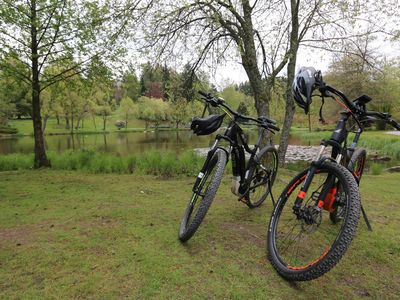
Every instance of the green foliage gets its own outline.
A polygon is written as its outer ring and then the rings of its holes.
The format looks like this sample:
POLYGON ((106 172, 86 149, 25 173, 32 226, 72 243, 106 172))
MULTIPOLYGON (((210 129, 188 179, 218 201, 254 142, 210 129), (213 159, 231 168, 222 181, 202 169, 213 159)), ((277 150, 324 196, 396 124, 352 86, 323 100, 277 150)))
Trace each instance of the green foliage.
POLYGON ((210 85, 208 77, 202 72, 193 73, 190 63, 185 64, 181 73, 165 65, 157 64, 152 64, 149 62, 142 66, 142 73, 140 79, 140 85, 141 95, 151 98, 162 98, 162 99, 174 102, 178 99, 183 98, 189 102, 197 98, 197 90, 210 90, 210 85))
POLYGON ((148 123, 153 123, 157 129, 161 122, 165 122, 170 120, 168 104, 161 99, 148 98, 143 96, 139 99, 138 106, 138 118, 146 122, 146 129, 148 123))
POLYGON ((183 98, 179 98, 174 102, 170 102, 169 105, 170 106, 169 113, 171 121, 175 122, 176 128, 178 128, 180 124, 184 123, 190 120, 192 116, 190 112, 190 106, 188 102, 183 98))
POLYGON ((14 114, 16 112, 16 108, 15 104, 9 101, 8 99, 0 98, 0 126, 6 126, 8 123, 9 118, 11 118, 14 114))
POLYGON ((250 96, 246 96, 245 94, 238 90, 237 90, 235 86, 232 85, 227 87, 220 93, 221 96, 232 109, 237 110, 238 110, 241 105, 241 107, 242 111, 245 107, 248 115, 252 115, 255 116, 256 114, 254 103, 254 99, 250 96))
POLYGON ((140 87, 140 83, 136 75, 135 71, 132 68, 131 70, 123 75, 122 83, 123 93, 123 98, 127 97, 133 100, 133 101, 137 101, 141 95, 140 87))
MULTIPOLYGON (((400 92, 400 66, 394 62, 385 62, 379 66, 380 68, 373 68, 366 64, 363 58, 345 53, 343 56, 333 62, 330 67, 329 72, 325 77, 325 81, 331 85, 341 90, 351 99, 353 99, 364 94, 370 96, 373 100, 367 104, 367 109, 392 113, 395 118, 400 118, 400 99, 398 96, 400 92)), ((328 105, 324 109, 326 116, 332 121, 337 119, 338 113, 343 108, 331 101, 326 101, 328 105)), ((376 123, 377 129, 384 130, 386 127, 384 123, 376 123)))
POLYGON ((29 76, 29 71, 26 66, 19 59, 18 55, 13 52, 12 54, 4 56, 0 61, 0 123, 6 124, 8 120, 15 115, 19 117, 24 116, 29 116, 31 113, 31 107, 29 102, 30 92, 30 88, 28 84, 21 79, 21 78, 11 71, 13 69, 24 76, 29 76))
POLYGON ((32 154, 22 154, 16 153, 14 154, 4 155, 0 156, 0 170, 3 171, 20 170, 27 169, 31 169, 33 165, 34 159, 34 155, 32 154))
MULTIPOLYGON (((202 165, 204 158, 198 156, 190 150, 179 155, 173 152, 162 152, 152 151, 132 156, 123 157, 110 154, 97 152, 93 150, 80 150, 78 151, 67 151, 60 153, 50 152, 48 153, 53 169, 60 170, 69 170, 73 171, 80 170, 92 173, 131 173, 155 175, 157 176, 194 175, 202 165)), ((30 169, 33 164, 33 155, 21 154, 12 154, 0 156, 0 171, 4 171, 30 169)))
POLYGON ((382 172, 384 167, 381 164, 377 163, 372 163, 370 168, 372 176, 373 175, 380 175, 382 172))
POLYGON ((240 102, 238 107, 237 112, 244 115, 249 115, 249 112, 247 106, 244 102, 240 102))
POLYGON ((11 127, 2 125, 0 125, 0 134, 16 134, 18 133, 18 129, 16 128, 11 127))
POLYGON ((138 114, 138 107, 132 100, 132 99, 126 96, 127 97, 122 98, 120 105, 120 109, 123 114, 124 114, 125 120, 125 126, 127 129, 129 120, 138 114))

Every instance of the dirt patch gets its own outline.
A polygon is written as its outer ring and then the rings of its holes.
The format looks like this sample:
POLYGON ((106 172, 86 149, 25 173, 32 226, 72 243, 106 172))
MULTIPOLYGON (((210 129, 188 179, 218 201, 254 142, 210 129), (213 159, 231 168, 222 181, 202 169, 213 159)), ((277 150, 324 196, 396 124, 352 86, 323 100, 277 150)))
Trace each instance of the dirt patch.
POLYGON ((61 226, 64 230, 72 230, 76 232, 81 235, 90 236, 93 229, 102 229, 115 228, 119 226, 121 222, 117 219, 111 217, 94 215, 89 220, 75 221, 70 221, 66 223, 61 226))
POLYGON ((257 246, 264 248, 265 246, 265 226, 260 224, 240 224, 228 222, 222 224, 222 230, 227 232, 234 237, 234 239, 245 241, 250 241, 257 246))
POLYGON ((46 231, 50 228, 54 226, 51 220, 45 222, 33 225, 27 225, 10 228, 0 228, 0 248, 7 244, 11 244, 13 243, 17 246, 21 246, 31 242, 32 241, 37 239, 41 232, 46 231))
POLYGON ((54 228, 60 228, 67 231, 72 230, 70 231, 78 230, 81 235, 89 235, 92 229, 97 228, 114 228, 120 225, 120 220, 104 216, 95 216, 92 220, 78 221, 70 221, 62 224, 58 223, 54 220, 49 220, 38 224, 21 226, 10 228, 0 228, 0 247, 3 247, 8 244, 15 244, 15 246, 22 246, 38 239, 38 237, 44 233, 47 233, 54 228))

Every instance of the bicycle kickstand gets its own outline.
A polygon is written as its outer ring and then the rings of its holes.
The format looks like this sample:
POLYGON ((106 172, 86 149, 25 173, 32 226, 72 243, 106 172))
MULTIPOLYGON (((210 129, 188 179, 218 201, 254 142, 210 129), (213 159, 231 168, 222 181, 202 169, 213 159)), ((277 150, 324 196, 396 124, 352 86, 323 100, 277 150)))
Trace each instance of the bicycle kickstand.
POLYGON ((361 211, 363 215, 363 217, 368 229, 368 231, 373 231, 372 228, 371 224, 370 223, 366 213, 361 203, 361 211))
POLYGON ((276 204, 275 199, 274 201, 274 197, 272 193, 271 184, 271 180, 269 180, 268 183, 268 187, 269 193, 271 197, 272 205, 273 203, 273 208, 275 208, 276 204))

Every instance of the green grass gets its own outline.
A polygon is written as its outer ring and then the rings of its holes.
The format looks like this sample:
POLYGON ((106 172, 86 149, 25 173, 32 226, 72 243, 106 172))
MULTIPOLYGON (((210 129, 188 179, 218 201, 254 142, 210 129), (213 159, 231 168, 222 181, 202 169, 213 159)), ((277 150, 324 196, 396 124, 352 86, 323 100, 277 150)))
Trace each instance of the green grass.
MULTIPOLYGON (((101 117, 97 116, 95 118, 96 128, 92 117, 84 119, 83 127, 73 132, 80 133, 84 133, 86 134, 103 132, 103 121, 101 117)), ((60 118, 60 123, 58 126, 56 118, 50 118, 47 122, 45 133, 49 135, 54 134, 69 134, 70 130, 65 128, 65 120, 62 118, 60 118)), ((10 121, 9 124, 12 127, 17 129, 19 135, 33 135, 33 129, 32 120, 28 119, 24 119, 20 120, 15 119, 10 121)), ((116 120, 124 120, 123 116, 117 112, 108 118, 106 128, 106 132, 115 132, 119 131, 116 126, 115 125, 116 120)), ((141 120, 136 119, 128 120, 128 129, 121 129, 120 131, 128 131, 143 130, 145 127, 145 122, 141 120)))
MULTIPOLYGON (((128 173, 143 174, 160 176, 193 175, 194 170, 198 171, 201 168, 204 158, 198 156, 192 151, 187 151, 179 155, 174 152, 164 152, 150 151, 140 154, 125 156, 118 156, 108 153, 103 153, 90 150, 80 150, 76 151, 66 151, 61 153, 49 152, 48 156, 51 162, 53 169, 60 170, 81 170, 93 173, 128 173)), ((22 170, 31 169, 33 165, 33 154, 12 154, 0 156, 0 171, 22 170)))
MULTIPOLYGON (((381 154, 388 155, 395 159, 400 159, 400 136, 393 135, 387 134, 383 131, 367 131, 363 132, 359 141, 358 147, 362 147, 366 148, 370 150, 378 150, 381 154)), ((292 128, 291 133, 294 137, 299 138, 304 142, 309 142, 312 144, 318 145, 321 139, 329 139, 332 133, 332 130, 324 131, 314 131, 310 132, 305 128, 292 128)), ((354 134, 350 134, 348 141, 351 143, 354 134)))
POLYGON ((372 163, 370 167, 370 171, 372 175, 379 175, 381 174, 383 170, 383 166, 380 164, 376 163, 372 163))
MULTIPOLYGON (((103 174, 91 174, 80 172, 41 170, 41 171, 0 172, 0 299, 84 298, 109 299, 115 298, 150 299, 350 299, 369 295, 373 298, 396 299, 400 293, 400 251, 398 235, 400 202, 395 201, 400 174, 384 174, 380 176, 364 176, 362 184, 363 203, 370 217, 374 230, 371 234, 361 221, 355 240, 341 262, 323 277, 311 282, 288 283, 277 274, 266 259, 265 240, 266 226, 271 209, 269 199, 261 208, 250 210, 229 192, 230 177, 225 176, 212 206, 201 227, 192 240, 183 246, 177 239, 177 229, 188 198, 194 178, 162 180, 149 176, 103 174)), ((290 171, 281 170, 274 189, 276 195, 294 174, 290 171)))

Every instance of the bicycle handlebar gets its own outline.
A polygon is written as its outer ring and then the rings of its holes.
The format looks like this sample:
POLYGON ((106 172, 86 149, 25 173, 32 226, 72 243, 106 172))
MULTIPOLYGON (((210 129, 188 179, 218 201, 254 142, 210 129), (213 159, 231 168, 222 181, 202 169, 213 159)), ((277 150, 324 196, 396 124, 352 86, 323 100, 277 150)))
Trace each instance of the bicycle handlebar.
POLYGON ((201 92, 203 91, 198 91, 198 93, 202 96, 205 101, 214 107, 222 106, 226 109, 239 120, 241 119, 247 121, 252 121, 256 123, 262 127, 266 129, 278 131, 280 130, 280 128, 276 126, 276 121, 268 118, 266 117, 260 117, 257 119, 243 115, 233 110, 227 105, 225 104, 223 99, 213 96, 209 93, 201 92))
POLYGON ((372 111, 367 111, 363 114, 372 121, 376 121, 379 120, 384 121, 388 124, 390 125, 397 130, 400 130, 400 124, 391 118, 391 116, 389 113, 385 113, 372 111), (373 118, 372 120, 369 118, 373 118))
POLYGON ((367 117, 370 121, 375 121, 380 120, 384 121, 389 124, 396 129, 400 131, 400 124, 391 118, 391 116, 389 113, 385 113, 372 111, 365 111, 365 103, 363 107, 358 106, 354 101, 350 101, 343 93, 336 89, 330 86, 325 84, 322 80, 318 82, 319 86, 319 90, 323 96, 332 97, 331 93, 332 93, 340 97, 343 101, 348 110, 351 111, 357 122, 360 122, 359 118, 363 119, 361 118, 367 117))

